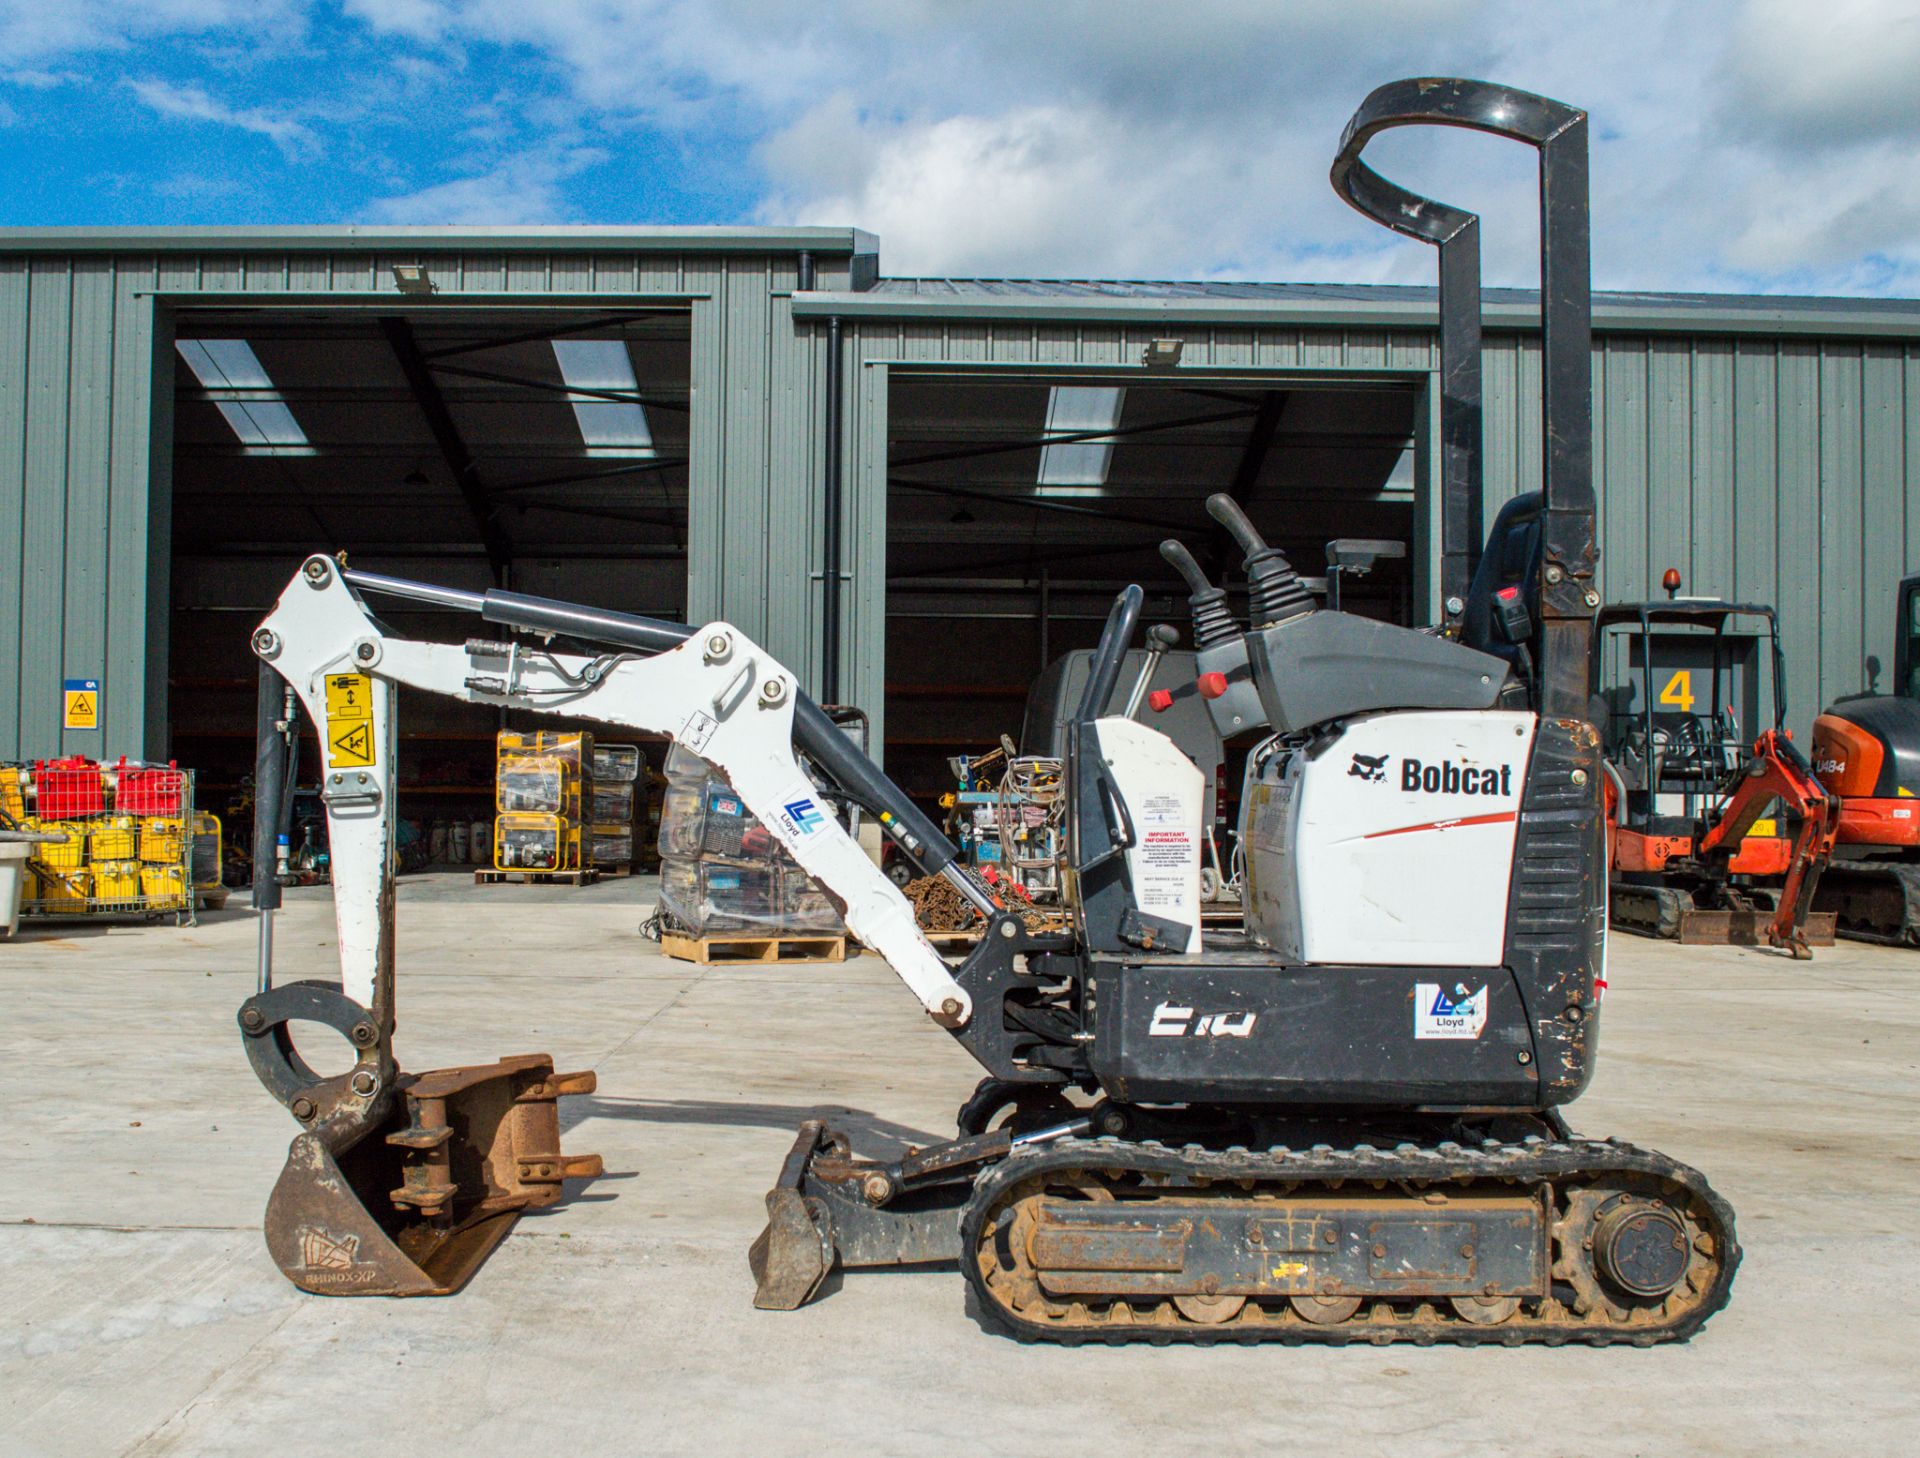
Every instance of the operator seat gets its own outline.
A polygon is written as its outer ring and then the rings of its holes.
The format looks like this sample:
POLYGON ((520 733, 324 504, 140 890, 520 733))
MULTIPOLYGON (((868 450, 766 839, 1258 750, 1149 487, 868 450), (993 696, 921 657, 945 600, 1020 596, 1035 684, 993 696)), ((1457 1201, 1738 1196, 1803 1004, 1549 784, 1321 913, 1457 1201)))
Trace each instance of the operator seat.
POLYGON ((1510 665, 1517 679, 1532 686, 1532 634, 1537 634, 1539 619, 1538 589, 1542 546, 1540 520, 1542 493, 1528 492, 1510 499, 1499 509, 1469 588, 1461 622, 1460 642, 1470 647, 1501 659, 1510 665), (1532 633, 1528 641, 1513 642, 1502 634, 1494 608, 1496 594, 1505 589, 1518 587, 1532 633))

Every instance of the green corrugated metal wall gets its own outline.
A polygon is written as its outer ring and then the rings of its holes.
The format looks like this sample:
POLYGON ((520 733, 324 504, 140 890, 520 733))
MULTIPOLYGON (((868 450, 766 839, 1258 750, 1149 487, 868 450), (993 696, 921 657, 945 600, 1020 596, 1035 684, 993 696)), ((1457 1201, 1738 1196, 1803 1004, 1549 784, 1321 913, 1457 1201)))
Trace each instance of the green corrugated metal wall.
MULTIPOLYGON (((796 255, 667 251, 425 252, 410 249, 259 253, 44 251, 7 257, 0 243, 0 758, 74 751, 134 755, 159 746, 167 561, 168 451, 172 359, 169 308, 286 296, 304 304, 402 303, 387 285, 390 263, 427 258, 449 307, 466 298, 561 304, 640 297, 689 299, 693 314, 691 613, 729 617, 814 681, 819 660, 824 329, 792 317, 796 255), (62 678, 104 677, 104 733, 63 733, 59 726, 62 678)), ((1920 343, 1614 332, 1597 336, 1594 374, 1607 595, 1644 596, 1668 564, 1682 568, 1690 589, 1778 603, 1792 667, 1793 723, 1803 729, 1817 703, 1868 686, 1872 658, 1890 683, 1892 584, 1920 554, 1920 343)), ((904 317, 848 321, 844 692, 881 718, 884 690, 886 382, 890 366, 1133 367, 1149 337, 1178 332, 1187 370, 1432 371, 1431 336, 1416 329, 928 322, 904 317)), ((1538 348, 1530 335, 1492 333, 1486 366, 1488 504, 1538 483, 1538 348)), ((821 289, 848 287, 848 256, 821 254, 821 289)))
MULTIPOLYGON (((692 313, 693 381, 689 607, 696 616, 727 616, 795 664, 817 659, 817 534, 823 454, 820 442, 822 342, 793 328, 788 295, 796 284, 797 253, 758 255, 735 252, 450 253, 392 252, 237 254, 82 252, 0 256, 0 759, 78 752, 109 756, 157 751, 163 741, 172 371, 170 309, 288 298, 304 307, 374 303, 391 312, 408 304, 390 288, 390 264, 426 259, 441 290, 434 308, 479 301, 566 305, 601 300, 688 299, 692 313), (99 732, 62 731, 60 686, 65 677, 101 677, 105 719, 99 732)), ((821 287, 849 286, 850 257, 824 252, 815 259, 821 287)))
MULTIPOLYGON (((1679 567, 1688 591, 1777 604, 1789 666, 1789 724, 1803 737, 1817 708, 1843 694, 1892 686, 1893 587, 1909 566, 1920 567, 1920 342, 1600 333, 1594 349, 1595 460, 1602 519, 1602 591, 1609 600, 1657 596, 1664 568, 1679 567)), ((855 394, 848 509, 859 583, 855 640, 865 659, 847 665, 861 703, 878 704, 884 550, 885 378, 888 367, 933 364, 1131 366, 1151 337, 1177 332, 1185 341, 1182 369, 1430 371, 1436 363, 1430 336, 1411 331, 1244 329, 1171 325, 1041 328, 1021 322, 955 326, 863 319, 852 334, 863 375, 855 394)), ((1536 336, 1492 332, 1485 367, 1487 517, 1509 496, 1540 486, 1539 350, 1536 336)))

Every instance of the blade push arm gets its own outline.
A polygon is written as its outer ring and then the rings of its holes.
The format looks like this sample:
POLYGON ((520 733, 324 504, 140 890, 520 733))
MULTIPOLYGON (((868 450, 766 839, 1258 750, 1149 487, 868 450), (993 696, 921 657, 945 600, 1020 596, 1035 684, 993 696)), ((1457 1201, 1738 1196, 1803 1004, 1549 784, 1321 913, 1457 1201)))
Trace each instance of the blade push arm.
POLYGON ((915 925, 912 907, 823 804, 793 752, 798 687, 791 673, 737 628, 711 623, 676 645, 650 655, 615 651, 591 657, 478 639, 459 645, 418 642, 384 633, 328 558, 311 558, 256 635, 256 648, 289 680, 323 731, 322 787, 335 840, 333 853, 345 992, 371 1006, 376 983, 390 979, 391 936, 348 934, 368 917, 391 928, 391 894, 386 869, 392 831, 394 684, 471 702, 591 720, 671 737, 725 772, 744 803, 807 871, 845 903, 848 927, 883 956, 939 1023, 960 1027, 972 1016, 971 999, 915 925), (354 679, 371 687, 365 730, 373 759, 356 761, 359 739, 346 682, 354 679))

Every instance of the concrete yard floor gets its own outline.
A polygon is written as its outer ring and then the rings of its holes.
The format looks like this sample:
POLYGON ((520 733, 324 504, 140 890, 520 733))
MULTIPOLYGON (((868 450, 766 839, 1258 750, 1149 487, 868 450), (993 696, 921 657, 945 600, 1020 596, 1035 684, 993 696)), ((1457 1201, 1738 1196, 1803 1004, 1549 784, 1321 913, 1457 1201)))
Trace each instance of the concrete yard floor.
MULTIPOLYGON (((981 1327, 954 1272, 854 1273, 797 1314, 754 1312, 744 1250, 763 1220, 762 1196, 802 1117, 828 1109, 873 1153, 944 1135, 978 1073, 875 958, 814 968, 714 969, 672 962, 635 934, 651 883, 611 882, 582 893, 427 876, 402 881, 399 1053, 409 1069, 537 1050, 599 1074, 599 1093, 566 1106, 569 1148, 603 1154, 609 1174, 521 1226, 460 1296, 407 1302, 308 1297, 285 1282, 266 1257, 258 1222, 293 1126, 250 1075, 232 1018, 253 977, 254 918, 238 906, 188 929, 34 926, 0 947, 0 1097, 13 1165, 0 1190, 0 1455, 38 1455, 753 1454, 1249 1453, 1620 1455, 1912 1452, 1920 1442, 1920 1374, 1912 1355, 1920 1245, 1918 954, 1841 945, 1802 965, 1769 953, 1614 940, 1599 1077, 1570 1114, 1576 1129, 1625 1137, 1700 1167, 1736 1207, 1746 1257, 1730 1305, 1690 1345, 1635 1350, 1026 1348, 981 1327)), ((324 892, 299 892, 280 918, 280 977, 333 975, 331 908, 324 892)))

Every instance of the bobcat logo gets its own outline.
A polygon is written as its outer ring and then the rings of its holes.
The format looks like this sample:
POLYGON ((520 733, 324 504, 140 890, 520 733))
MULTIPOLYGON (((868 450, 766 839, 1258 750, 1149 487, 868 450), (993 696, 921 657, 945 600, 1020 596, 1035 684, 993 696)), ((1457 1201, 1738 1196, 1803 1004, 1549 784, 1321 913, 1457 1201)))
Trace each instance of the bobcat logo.
POLYGON ((1367 782, 1385 782, 1385 766, 1390 755, 1371 756, 1357 753, 1352 756, 1352 761, 1349 768, 1349 775, 1367 782))

